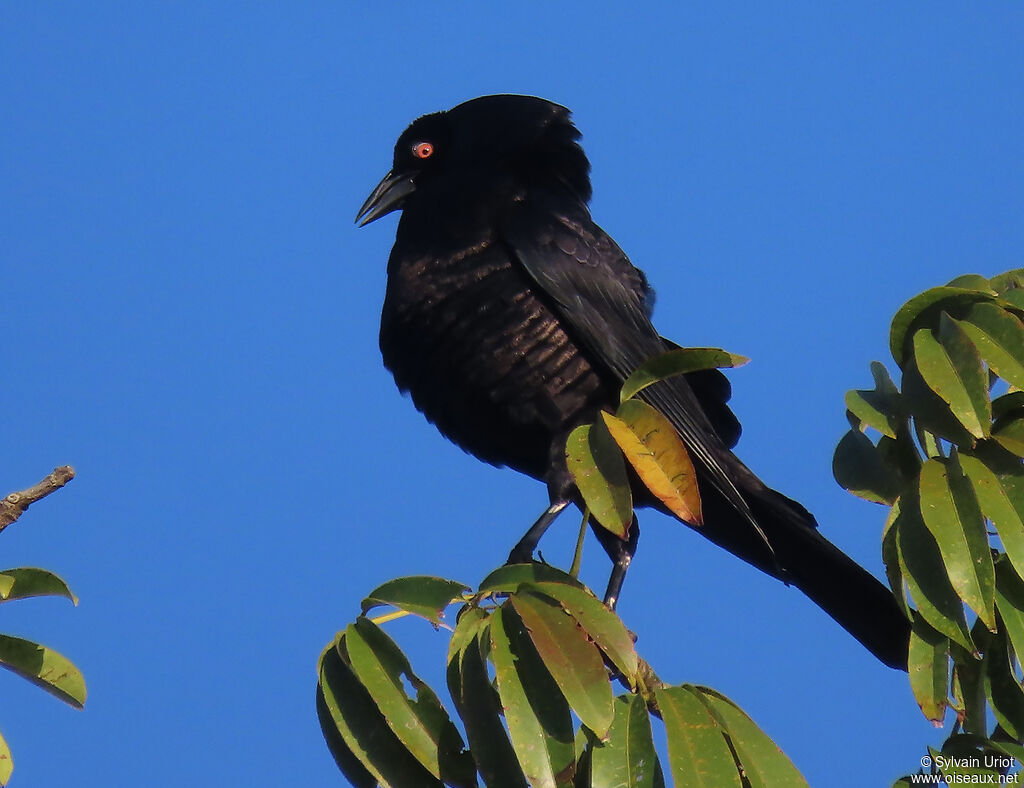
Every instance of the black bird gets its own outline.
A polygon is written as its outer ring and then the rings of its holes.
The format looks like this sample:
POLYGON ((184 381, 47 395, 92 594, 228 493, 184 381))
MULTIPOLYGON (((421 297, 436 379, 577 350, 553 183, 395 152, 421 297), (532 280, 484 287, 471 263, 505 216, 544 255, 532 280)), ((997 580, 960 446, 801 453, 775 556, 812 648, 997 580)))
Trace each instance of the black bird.
MULTIPOLYGON (((647 358, 677 346, 660 336, 650 321, 653 297, 645 277, 589 215, 590 166, 567 108, 533 96, 499 95, 478 98, 416 120, 398 137, 392 169, 363 204, 356 219, 362 226, 400 208, 402 213, 388 267, 379 341, 384 361, 398 385, 444 436, 483 461, 519 471, 548 484, 550 506, 513 551, 510 561, 528 559, 546 527, 567 504, 581 500, 565 464, 565 439, 575 426, 596 420, 601 409, 614 410, 623 379, 647 358)), ((675 378, 648 388, 640 395, 669 418, 694 459, 705 519, 698 532, 766 573, 798 587, 887 665, 906 670, 909 624, 888 589, 818 533, 816 520, 799 504, 769 488, 732 453, 741 428, 726 403, 731 393, 726 377, 715 369, 675 378)), ((615 564, 606 599, 613 606, 640 533, 635 519, 625 542, 600 527, 593 529, 615 564)), ((667 510, 639 484, 634 484, 637 504, 667 510)))

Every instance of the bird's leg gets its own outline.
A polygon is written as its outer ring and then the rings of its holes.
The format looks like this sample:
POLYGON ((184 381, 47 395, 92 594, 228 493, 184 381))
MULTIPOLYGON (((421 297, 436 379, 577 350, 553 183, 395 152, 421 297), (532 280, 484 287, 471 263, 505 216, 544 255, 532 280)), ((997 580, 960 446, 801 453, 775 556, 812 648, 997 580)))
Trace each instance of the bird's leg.
POLYGON ((566 500, 560 500, 552 503, 530 528, 511 551, 508 558, 507 563, 511 564, 518 563, 525 563, 531 561, 533 553, 539 541, 547 529, 560 513, 570 502, 566 500))
POLYGON ((613 561, 613 567, 604 598, 604 602, 610 609, 614 610, 621 592, 621 588, 627 571, 630 565, 638 544, 639 532, 638 520, 635 515, 630 525, 627 538, 622 540, 596 523, 594 527, 594 532, 602 546, 613 561))

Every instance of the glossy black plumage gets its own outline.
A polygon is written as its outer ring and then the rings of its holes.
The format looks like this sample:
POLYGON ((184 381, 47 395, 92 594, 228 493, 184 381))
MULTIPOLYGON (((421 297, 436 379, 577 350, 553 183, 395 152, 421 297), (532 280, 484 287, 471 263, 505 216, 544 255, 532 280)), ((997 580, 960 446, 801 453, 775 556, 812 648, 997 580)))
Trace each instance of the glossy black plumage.
MULTIPOLYGON (((399 387, 446 437, 485 462, 510 467, 547 483, 552 508, 522 545, 527 552, 562 504, 579 499, 565 466, 564 441, 574 426, 596 420, 600 408, 613 409, 622 380, 646 358, 675 345, 658 335, 650 320, 652 296, 645 277, 589 216, 589 167, 567 109, 539 98, 490 95, 417 120, 398 138, 392 170, 359 211, 364 224, 398 208, 402 214, 390 259, 380 338, 383 359, 399 387)), ((642 396, 669 417, 694 457, 706 518, 699 532, 760 569, 800 588, 888 665, 905 668, 909 626, 888 590, 819 534, 813 517, 799 504, 766 487, 732 452, 740 427, 728 407, 729 383, 721 373, 709 370, 649 387, 642 396)), ((609 591, 613 598, 635 547, 636 523, 630 543, 621 543, 598 528, 603 545, 618 565, 609 591)), ((640 504, 664 508, 638 488, 640 504)))

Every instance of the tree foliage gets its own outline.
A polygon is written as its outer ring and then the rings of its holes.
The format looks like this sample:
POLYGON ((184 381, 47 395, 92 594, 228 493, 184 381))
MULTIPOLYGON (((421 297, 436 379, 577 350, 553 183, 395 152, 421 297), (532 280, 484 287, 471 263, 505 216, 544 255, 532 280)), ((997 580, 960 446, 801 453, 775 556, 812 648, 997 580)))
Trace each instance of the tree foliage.
MULTIPOLYGON (((17 674, 75 708, 82 709, 87 698, 84 677, 71 661, 53 649, 30 640, 0 633, 0 665, 17 674)), ((77 606, 78 600, 63 579, 48 570, 32 567, 21 567, 0 571, 0 604, 31 597, 56 596, 65 598, 77 606)), ((59 468, 37 485, 24 491, 12 493, 0 502, 0 532, 20 517, 29 505, 62 486, 75 474, 66 466, 59 468)), ((7 742, 0 735, 0 786, 5 786, 13 773, 13 760, 7 742)))
POLYGON ((624 785, 652 788, 666 785, 666 774, 679 786, 806 786, 795 767, 738 706, 715 690, 693 685, 666 686, 637 654, 632 637, 621 620, 575 578, 551 566, 535 563, 503 566, 489 575, 475 590, 437 577, 407 577, 380 586, 363 603, 364 613, 384 603, 437 624, 447 605, 460 604, 448 652, 447 687, 465 739, 433 689, 426 685, 379 623, 389 615, 374 620, 361 615, 330 643, 320 658, 317 708, 326 741, 344 775, 354 786, 477 786, 541 786, 545 788, 624 785), (658 731, 667 737, 668 761, 663 765, 657 755, 652 715, 662 721, 658 731))
MULTIPOLYGON (((362 614, 330 643, 321 656, 316 700, 324 737, 343 774, 355 786, 620 786, 806 786, 795 766, 736 704, 712 689, 688 684, 667 687, 639 655, 624 623, 572 575, 541 563, 498 568, 476 588, 430 576, 403 578, 381 585, 363 601, 362 614), (458 604, 447 661, 448 709, 380 625, 411 613, 437 626, 446 607, 458 604), (661 763, 655 741, 667 741, 667 763, 661 763), (370 619, 366 614, 384 604, 394 611, 370 619)), ((845 398, 850 429, 836 448, 833 473, 844 489, 889 509, 880 540, 887 579, 912 624, 908 669, 912 693, 926 718, 940 726, 953 711, 953 728, 941 751, 929 750, 933 771, 950 779, 1004 775, 1014 758, 1024 760, 1024 695, 1020 662, 1024 649, 1024 273, 1024 268, 989 279, 973 274, 921 294, 902 307, 891 322, 890 348, 899 372, 899 385, 880 362, 872 362, 873 389, 850 391, 845 398)), ((648 361, 624 383, 619 409, 573 431, 566 444, 567 462, 591 516, 603 527, 623 537, 633 517, 629 467, 671 511, 692 522, 701 522, 700 498, 687 449, 663 415, 635 397, 643 388, 672 375, 747 361, 720 349, 678 349, 648 361)))
POLYGON ((987 754, 1000 764, 1024 755, 1024 694, 1020 679, 1020 660, 1024 650, 1024 339, 1024 268, 988 279, 970 274, 916 296, 899 309, 891 325, 890 350, 901 375, 898 387, 882 363, 872 362, 873 388, 846 393, 847 415, 851 428, 836 448, 833 471, 838 482, 855 495, 890 507, 881 544, 888 582, 912 621, 909 674, 912 692, 925 717, 939 727, 951 711, 955 714, 953 731, 940 752, 931 752, 933 768, 945 775, 999 775, 1000 768, 982 768, 987 754))

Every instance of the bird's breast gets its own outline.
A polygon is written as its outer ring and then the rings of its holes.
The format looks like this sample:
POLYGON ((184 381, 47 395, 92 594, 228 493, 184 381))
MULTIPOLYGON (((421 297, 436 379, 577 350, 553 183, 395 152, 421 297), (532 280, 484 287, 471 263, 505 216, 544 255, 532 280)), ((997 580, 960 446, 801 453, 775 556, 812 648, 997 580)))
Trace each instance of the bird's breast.
POLYGON ((614 390, 595 369, 535 288, 526 273, 496 240, 486 237, 455 248, 409 252, 398 243, 392 253, 379 340, 385 364, 402 390, 410 393, 416 407, 452 441, 486 462, 513 467, 540 479, 548 468, 552 442, 561 439, 575 425, 596 417, 596 411, 614 396, 614 390))

